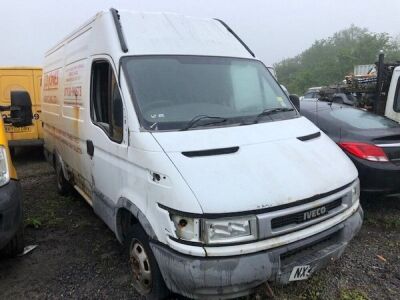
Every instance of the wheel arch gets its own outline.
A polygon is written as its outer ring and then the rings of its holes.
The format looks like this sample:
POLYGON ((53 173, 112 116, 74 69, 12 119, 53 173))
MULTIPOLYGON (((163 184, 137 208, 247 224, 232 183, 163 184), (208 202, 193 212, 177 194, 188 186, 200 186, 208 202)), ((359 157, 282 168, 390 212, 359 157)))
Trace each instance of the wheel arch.
POLYGON ((132 202, 128 199, 123 197, 119 199, 117 208, 115 221, 116 219, 115 233, 118 240, 122 243, 124 243, 127 234, 130 230, 132 226, 141 226, 146 233, 150 238, 154 240, 158 240, 156 235, 149 221, 143 212, 132 202))
POLYGON ((53 157, 53 165, 56 170, 56 162, 58 161, 60 163, 62 171, 66 180, 70 180, 70 177, 64 162, 60 153, 55 149, 54 148, 53 157))

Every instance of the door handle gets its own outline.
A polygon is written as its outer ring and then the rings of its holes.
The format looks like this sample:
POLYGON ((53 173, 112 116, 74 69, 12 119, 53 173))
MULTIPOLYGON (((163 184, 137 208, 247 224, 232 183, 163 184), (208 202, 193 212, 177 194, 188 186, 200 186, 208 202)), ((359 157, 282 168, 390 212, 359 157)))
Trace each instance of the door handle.
POLYGON ((93 157, 94 153, 94 145, 92 141, 91 140, 87 140, 86 142, 87 150, 87 154, 92 157, 93 157))

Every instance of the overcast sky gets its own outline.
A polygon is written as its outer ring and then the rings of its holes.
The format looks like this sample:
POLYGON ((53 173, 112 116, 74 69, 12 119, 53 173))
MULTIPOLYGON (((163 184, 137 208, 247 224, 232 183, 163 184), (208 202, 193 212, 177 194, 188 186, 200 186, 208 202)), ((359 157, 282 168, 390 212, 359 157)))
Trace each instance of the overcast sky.
POLYGON ((111 1, 97 0, 0 0, 0 23, 1 33, 0 42, 0 65, 41 65, 45 51, 86 20, 94 15, 97 11, 111 7, 129 9, 140 11, 164 11, 175 12, 193 16, 216 17, 222 19, 232 27, 239 35, 268 66, 283 59, 297 55, 310 46, 315 40, 331 36, 334 32, 348 27, 352 24, 362 27, 366 27, 372 32, 386 32, 397 37, 400 32, 400 1, 394 0, 287 0, 272 1, 268 0, 117 0, 111 1))

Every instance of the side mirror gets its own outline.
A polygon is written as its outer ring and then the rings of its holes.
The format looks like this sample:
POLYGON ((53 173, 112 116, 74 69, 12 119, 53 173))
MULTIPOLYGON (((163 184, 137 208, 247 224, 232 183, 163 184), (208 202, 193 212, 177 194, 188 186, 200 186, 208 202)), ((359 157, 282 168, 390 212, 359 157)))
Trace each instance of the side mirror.
POLYGON ((300 112, 300 100, 298 96, 294 94, 291 94, 289 97, 291 101, 297 110, 300 112))
POLYGON ((16 127, 21 127, 33 125, 32 124, 33 115, 32 110, 32 105, 29 93, 26 91, 11 91, 11 97, 10 118, 5 118, 5 122, 10 123, 16 127))

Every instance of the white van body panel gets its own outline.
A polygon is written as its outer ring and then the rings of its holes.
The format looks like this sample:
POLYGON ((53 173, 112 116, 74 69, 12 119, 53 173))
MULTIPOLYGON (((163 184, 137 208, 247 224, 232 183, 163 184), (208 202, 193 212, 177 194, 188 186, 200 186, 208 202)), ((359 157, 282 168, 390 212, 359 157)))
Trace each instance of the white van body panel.
POLYGON ((317 129, 305 117, 295 119, 265 123, 252 126, 250 131, 248 126, 230 127, 208 130, 194 130, 187 132, 154 133, 155 137, 174 164, 178 168, 197 198, 204 213, 219 213, 236 212, 259 209, 289 203, 299 199, 304 199, 317 195, 328 186, 332 189, 338 189, 358 176, 357 172, 349 158, 323 133, 318 138, 303 142, 296 138, 315 133, 317 129), (185 157, 181 152, 236 147, 240 149, 234 154, 201 157, 185 157))
POLYGON ((395 99, 396 91, 398 88, 398 82, 400 75, 400 67, 396 67, 393 72, 393 73, 388 94, 385 112, 385 116, 391 119, 400 123, 400 112, 398 112, 394 111, 394 103, 395 99))

